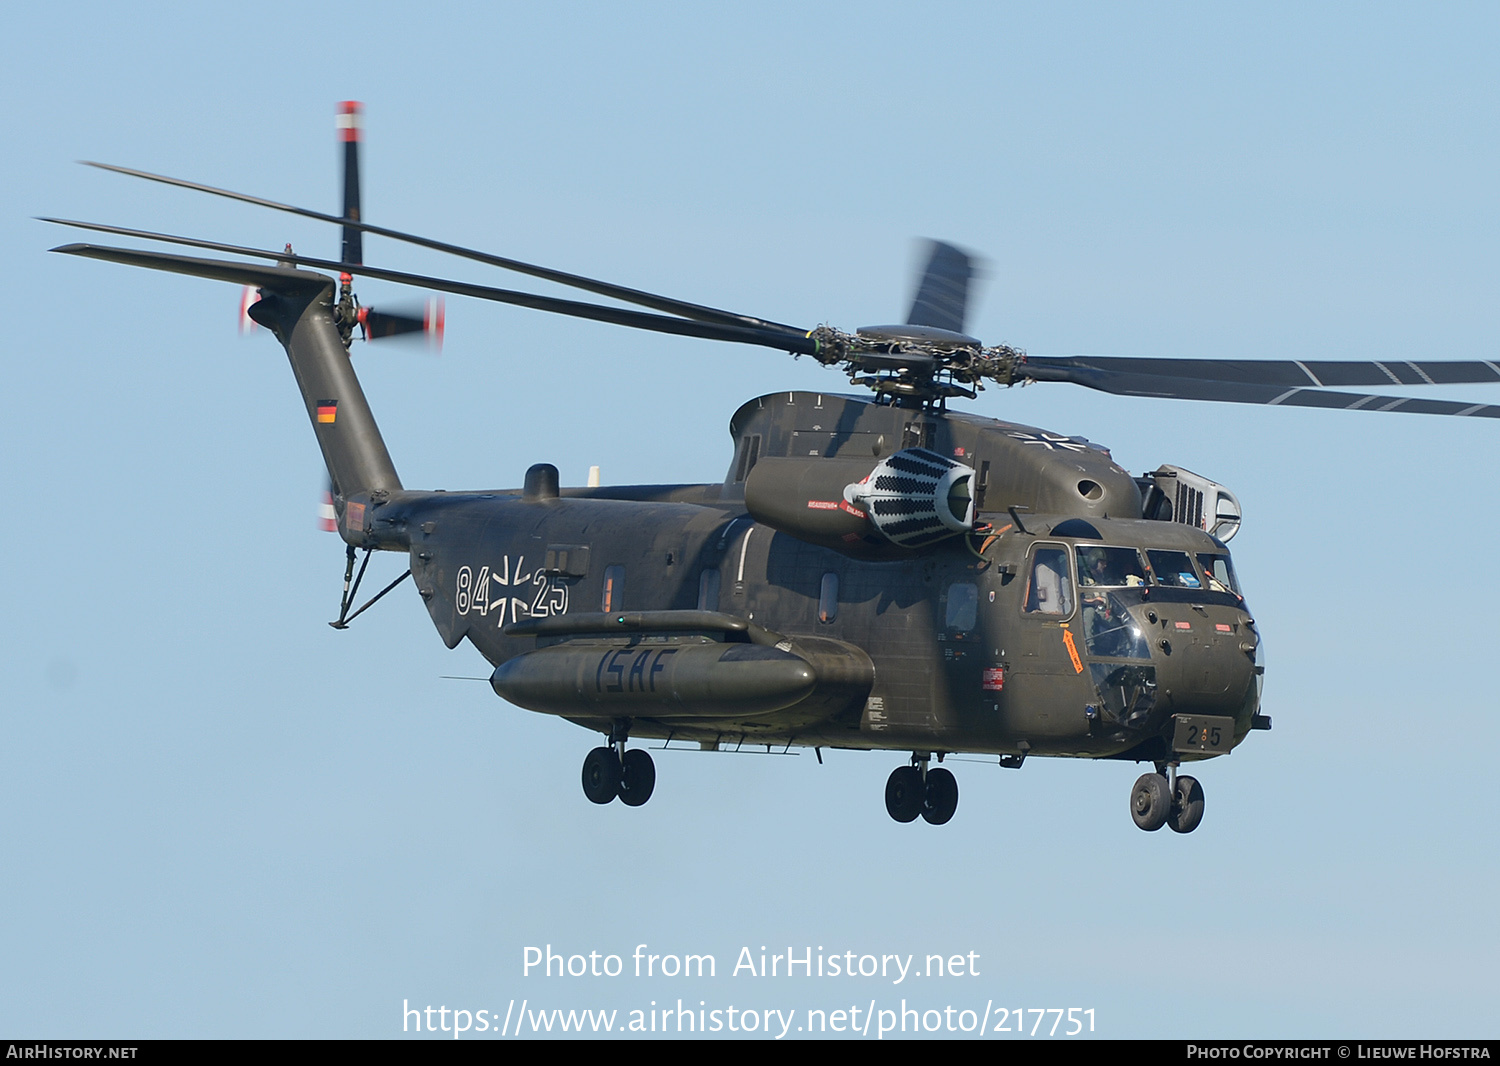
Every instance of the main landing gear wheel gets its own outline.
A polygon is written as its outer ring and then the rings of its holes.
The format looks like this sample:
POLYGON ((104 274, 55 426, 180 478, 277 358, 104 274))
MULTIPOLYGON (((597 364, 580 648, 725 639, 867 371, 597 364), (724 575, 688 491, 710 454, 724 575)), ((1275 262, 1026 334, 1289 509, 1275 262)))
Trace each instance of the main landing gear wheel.
POLYGON ((954 816, 958 803, 958 785, 953 775, 945 769, 939 768, 927 771, 923 809, 921 813, 924 820, 933 825, 941 825, 946 823, 954 816))
POLYGON ((1176 781, 1171 810, 1167 823, 1174 832, 1186 834, 1194 831, 1202 821, 1204 810, 1204 792, 1198 781, 1194 777, 1178 775, 1176 781))
POLYGON ((914 766, 902 766, 893 771, 888 779, 885 792, 885 800, 888 813, 896 822, 907 823, 913 821, 924 812, 925 791, 920 771, 914 766))
POLYGON ((641 749, 630 749, 625 752, 622 760, 618 791, 619 797, 624 804, 635 807, 642 805, 648 801, 654 789, 656 774, 653 761, 648 752, 641 749))
POLYGON ((621 763, 614 749, 606 745, 591 750, 584 761, 582 772, 582 784, 584 793, 589 800, 597 804, 607 804, 613 801, 619 792, 621 779, 621 763))
POLYGON ((1165 775, 1153 773, 1141 776, 1134 785, 1131 796, 1131 813, 1136 825, 1144 831, 1157 831, 1166 823, 1172 808, 1172 794, 1165 775))

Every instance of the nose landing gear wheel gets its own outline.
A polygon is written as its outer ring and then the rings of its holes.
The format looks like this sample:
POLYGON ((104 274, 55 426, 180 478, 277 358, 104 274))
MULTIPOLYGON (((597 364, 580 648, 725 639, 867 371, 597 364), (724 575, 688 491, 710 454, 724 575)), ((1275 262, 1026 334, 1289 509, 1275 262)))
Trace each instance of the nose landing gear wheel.
POLYGON ((652 795, 656 776, 653 761, 647 751, 640 749, 630 749, 625 752, 621 765, 618 793, 622 802, 632 807, 643 805, 652 795))
POLYGON ((896 822, 909 823, 923 813, 925 792, 920 772, 913 766, 902 766, 893 771, 888 779, 885 792, 885 800, 888 813, 896 822))
POLYGON ((1131 813, 1136 825, 1144 831, 1157 831, 1166 823, 1172 808, 1172 799, 1170 787, 1164 775, 1154 773, 1141 776, 1134 785, 1131 796, 1131 813))
POLYGON ((947 823, 955 814, 958 803, 958 785, 953 775, 944 768, 931 769, 926 776, 926 784, 922 816, 930 825, 941 825, 947 823))
POLYGON ((590 751, 583 764, 582 777, 583 791, 589 800, 597 804, 608 804, 615 799, 619 791, 621 775, 621 764, 613 748, 601 746, 590 751))
POLYGON ((1194 777, 1178 775, 1176 779, 1176 784, 1171 811, 1167 823, 1174 832, 1186 834, 1193 831, 1201 823, 1204 812, 1204 792, 1198 781, 1194 777))

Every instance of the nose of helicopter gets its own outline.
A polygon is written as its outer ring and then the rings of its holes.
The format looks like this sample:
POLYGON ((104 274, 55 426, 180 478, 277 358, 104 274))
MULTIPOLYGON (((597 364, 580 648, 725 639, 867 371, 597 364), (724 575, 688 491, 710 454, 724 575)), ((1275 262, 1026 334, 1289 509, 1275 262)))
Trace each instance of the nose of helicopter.
POLYGON ((1248 717, 1255 713, 1256 653, 1260 638, 1250 617, 1241 610, 1219 607, 1192 606, 1177 610, 1144 608, 1139 611, 1144 630, 1150 634, 1151 652, 1156 665, 1159 690, 1171 711, 1247 718, 1243 726, 1248 729, 1248 717))

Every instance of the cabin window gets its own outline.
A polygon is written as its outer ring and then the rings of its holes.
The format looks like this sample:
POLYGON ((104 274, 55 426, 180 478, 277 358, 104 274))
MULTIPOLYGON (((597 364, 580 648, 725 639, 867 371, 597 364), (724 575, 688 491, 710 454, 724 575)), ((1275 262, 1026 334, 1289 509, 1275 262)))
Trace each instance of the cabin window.
POLYGON ((700 584, 698 600, 698 610, 716 612, 719 608, 719 599, 721 580, 721 571, 717 568, 711 568, 703 571, 700 577, 700 584))
POLYGON ((1036 550, 1029 579, 1025 603, 1025 612, 1067 617, 1073 613, 1073 596, 1066 549, 1059 547, 1041 547, 1036 550))
POLYGON ((619 565, 607 567, 604 573, 601 602, 601 612, 608 613, 623 609, 623 591, 624 567, 619 565))
POLYGON ((824 573, 821 583, 818 610, 818 619, 820 623, 828 624, 834 622, 837 616, 839 587, 839 579, 837 573, 824 573))
POLYGON ((948 629, 966 632, 973 629, 976 625, 979 598, 978 587, 975 583, 956 583, 948 588, 946 612, 946 625, 948 629))

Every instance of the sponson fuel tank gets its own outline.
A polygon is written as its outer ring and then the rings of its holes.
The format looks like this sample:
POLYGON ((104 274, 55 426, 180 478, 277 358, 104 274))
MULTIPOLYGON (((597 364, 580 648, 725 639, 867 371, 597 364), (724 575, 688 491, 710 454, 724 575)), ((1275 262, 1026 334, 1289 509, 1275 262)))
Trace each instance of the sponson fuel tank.
POLYGON ((807 661, 786 651, 749 643, 721 643, 698 637, 650 642, 569 642, 522 654, 496 668, 490 682, 500 697, 533 711, 576 716, 585 708, 604 714, 658 718, 749 716, 770 713, 794 705, 813 693, 819 674, 807 661))

